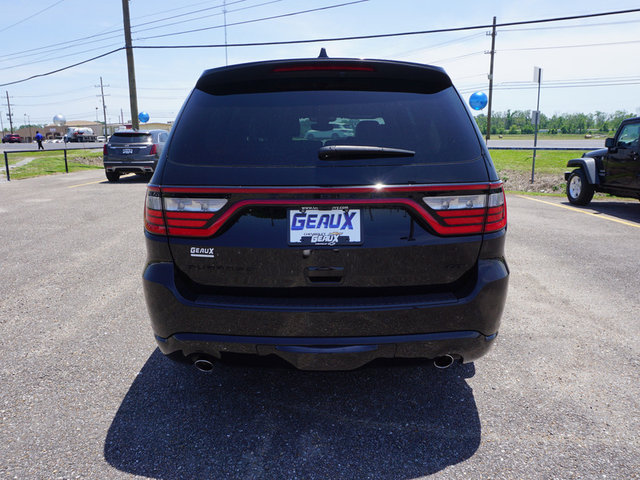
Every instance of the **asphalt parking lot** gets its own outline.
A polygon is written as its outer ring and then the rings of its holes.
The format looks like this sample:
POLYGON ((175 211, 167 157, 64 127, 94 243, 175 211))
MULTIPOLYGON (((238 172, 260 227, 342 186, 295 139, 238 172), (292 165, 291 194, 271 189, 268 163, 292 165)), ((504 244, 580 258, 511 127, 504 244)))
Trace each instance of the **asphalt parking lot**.
POLYGON ((168 361, 155 349, 141 288, 144 249, 142 221, 145 184, 132 175, 113 185, 106 182, 102 171, 83 172, 0 184, 0 385, 0 478, 146 478, 409 479, 427 477, 452 479, 525 478, 640 478, 640 342, 638 276, 640 269, 640 202, 615 199, 593 202, 588 208, 574 209, 561 197, 508 196, 509 226, 507 252, 511 273, 509 297, 495 349, 475 363, 438 371, 429 364, 379 365, 355 371, 323 373, 220 365, 210 375, 168 361))

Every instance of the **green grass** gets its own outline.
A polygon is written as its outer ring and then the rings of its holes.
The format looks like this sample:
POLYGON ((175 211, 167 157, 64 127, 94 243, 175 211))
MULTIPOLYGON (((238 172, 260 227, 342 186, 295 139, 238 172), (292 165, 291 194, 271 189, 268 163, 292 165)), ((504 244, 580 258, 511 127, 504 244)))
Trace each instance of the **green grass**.
MULTIPOLYGON (((546 150, 536 152, 536 161, 535 170, 539 173, 557 174, 562 178, 563 173, 567 170, 566 164, 568 160, 581 157, 584 152, 583 150, 566 150, 560 151, 546 150)), ((531 172, 533 153, 531 150, 489 150, 495 166, 498 171, 505 170, 524 172, 531 172)))
MULTIPOLYGON (((34 159, 25 165, 10 169, 10 175, 11 179, 21 179, 54 174, 65 172, 64 152, 60 151, 45 151, 41 152, 11 153, 8 155, 9 165, 14 165, 21 161, 30 158, 34 159)), ((98 149, 94 150, 67 150, 67 161, 69 172, 90 169, 102 169, 102 151, 98 149)))
MULTIPOLYGON (((560 134, 538 133, 538 140, 570 140, 585 139, 585 134, 560 134)), ((511 134, 505 133, 501 139, 498 134, 492 134, 490 139, 491 141, 510 140, 534 140, 534 134, 511 134)), ((591 133, 593 139, 604 139, 608 137, 612 137, 616 132, 603 133, 603 132, 591 133)))

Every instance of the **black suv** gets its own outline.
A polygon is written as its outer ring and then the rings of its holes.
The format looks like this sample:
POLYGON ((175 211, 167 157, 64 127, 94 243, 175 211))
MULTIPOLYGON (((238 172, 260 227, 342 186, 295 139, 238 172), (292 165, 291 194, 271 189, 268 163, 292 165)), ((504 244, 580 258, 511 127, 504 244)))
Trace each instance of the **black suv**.
POLYGON ((569 160, 566 166, 578 168, 570 172, 565 172, 565 179, 567 183, 566 194, 570 203, 577 205, 587 205, 591 200, 595 191, 623 197, 640 198, 640 117, 625 119, 619 127, 614 138, 607 138, 605 142, 605 148, 583 154, 582 158, 569 160))
POLYGON ((502 186, 474 120, 446 73, 438 67, 389 61, 320 58, 252 63, 205 71, 183 106, 147 191, 145 229, 148 256, 143 276, 144 292, 159 350, 175 359, 187 359, 203 370, 210 370, 213 360, 245 354, 260 356, 275 355, 302 369, 354 369, 376 358, 430 358, 441 368, 457 361, 470 362, 487 352, 497 335, 507 291, 508 269, 504 256, 506 205, 502 186), (341 138, 307 136, 309 130, 329 133, 339 124, 354 132, 341 138))

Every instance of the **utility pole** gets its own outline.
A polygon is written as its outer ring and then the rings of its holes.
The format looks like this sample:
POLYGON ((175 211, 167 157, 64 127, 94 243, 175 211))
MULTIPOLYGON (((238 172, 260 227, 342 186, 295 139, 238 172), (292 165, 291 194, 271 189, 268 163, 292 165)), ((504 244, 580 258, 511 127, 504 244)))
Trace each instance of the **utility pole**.
POLYGON ((124 30, 128 72, 130 105, 132 121, 132 127, 135 131, 139 129, 137 98, 135 75, 133 52, 132 46, 130 20, 128 0, 122 0, 124 30))
POLYGON ((9 120, 10 126, 10 133, 12 134, 14 133, 12 121, 12 116, 11 107, 9 99, 8 91, 6 91, 7 105, 8 109, 8 113, 7 115, 9 120))
MULTIPOLYGON (((100 85, 102 102, 104 119, 104 133, 105 139, 106 139, 108 135, 107 130, 107 126, 106 107, 104 97, 104 86, 109 87, 109 85, 103 85, 103 81, 101 76, 100 78, 100 85)), ((98 87, 98 85, 95 86, 98 87)))
POLYGON ((487 121, 487 130, 485 138, 488 140, 490 139, 491 131, 491 120, 492 104, 493 82, 494 61, 495 49, 496 25, 496 18, 494 15, 493 20, 493 25, 491 34, 490 34, 492 38, 491 42, 490 61, 489 84, 488 108, 487 121))

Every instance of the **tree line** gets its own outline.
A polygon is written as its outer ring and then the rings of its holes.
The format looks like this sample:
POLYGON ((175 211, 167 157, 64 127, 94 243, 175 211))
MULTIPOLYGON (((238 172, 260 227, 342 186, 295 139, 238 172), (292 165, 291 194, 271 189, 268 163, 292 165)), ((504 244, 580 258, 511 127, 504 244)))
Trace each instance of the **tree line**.
MULTIPOLYGON (((584 134, 597 132, 607 134, 615 132, 622 121, 627 118, 636 116, 635 114, 620 110, 613 113, 607 113, 599 111, 592 113, 554 114, 551 118, 541 112, 539 122, 539 131, 545 131, 551 134, 584 134)), ((504 112, 493 112, 491 118, 491 134, 533 134, 535 128, 533 123, 531 110, 508 110, 504 112)), ((484 113, 475 117, 477 123, 484 136, 487 132, 487 117, 484 113)))

